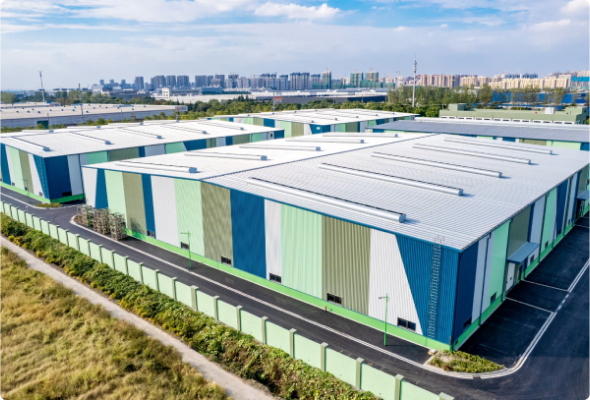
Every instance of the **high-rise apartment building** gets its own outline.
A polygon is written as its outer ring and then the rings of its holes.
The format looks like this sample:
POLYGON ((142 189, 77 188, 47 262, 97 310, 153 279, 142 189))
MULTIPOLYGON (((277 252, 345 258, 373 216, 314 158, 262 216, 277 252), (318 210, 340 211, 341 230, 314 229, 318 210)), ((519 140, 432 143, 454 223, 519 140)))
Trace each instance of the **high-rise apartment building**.
POLYGON ((302 73, 296 72, 298 73, 290 73, 290 90, 306 90, 310 89, 310 75, 308 72, 302 73))
POLYGON ((176 77, 176 84, 178 88, 186 88, 190 87, 190 81, 188 76, 184 75, 181 75, 176 77))
POLYGON ((238 87, 238 83, 239 75, 237 74, 230 73, 227 78, 226 83, 226 88, 236 88, 238 87))
POLYGON ((150 81, 151 81, 151 88, 152 90, 156 90, 158 89, 166 86, 166 77, 162 75, 157 75, 159 76, 152 77, 150 81))
POLYGON ((195 87, 201 87, 208 86, 207 76, 205 75, 196 75, 195 78, 195 87))
POLYGON ((319 74, 311 74, 310 77, 310 83, 311 89, 321 89, 321 75, 319 74))
POLYGON ((221 74, 215 74, 209 84, 210 86, 214 86, 225 87, 225 75, 221 74))
POLYGON ((375 72, 371 71, 371 72, 366 73, 364 78, 368 81, 374 83, 379 82, 379 72, 375 72))
POLYGON ((361 85, 361 83, 364 79, 364 74, 361 72, 360 72, 355 71, 355 72, 350 74, 350 80, 349 85, 352 87, 360 87, 361 85))
POLYGON ((332 87, 332 76, 330 71, 326 71, 321 74, 321 83, 322 89, 331 89, 332 87))
POLYGON ((135 77, 134 84, 136 90, 143 90, 144 88, 144 78, 142 77, 135 77))
POLYGON ((172 88, 177 87, 177 83, 176 76, 172 75, 168 75, 170 76, 166 76, 166 86, 172 88))

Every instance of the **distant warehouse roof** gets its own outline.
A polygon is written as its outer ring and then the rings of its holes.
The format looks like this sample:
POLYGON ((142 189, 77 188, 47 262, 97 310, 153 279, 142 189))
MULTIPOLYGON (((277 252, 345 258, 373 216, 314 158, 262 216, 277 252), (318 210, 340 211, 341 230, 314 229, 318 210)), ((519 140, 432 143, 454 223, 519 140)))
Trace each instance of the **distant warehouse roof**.
POLYGON ((453 120, 443 120, 435 118, 417 118, 414 120, 402 120, 374 126, 370 127, 373 131, 378 130, 446 134, 453 134, 483 136, 489 136, 538 140, 546 140, 565 141, 585 143, 590 142, 590 126, 586 125, 564 125, 544 124, 534 125, 530 123, 510 124, 503 124, 486 121, 479 121, 457 122, 453 120))
POLYGON ((447 135, 383 134, 325 134, 151 157, 129 162, 113 162, 85 166, 84 170, 103 169, 203 181, 367 226, 462 250, 478 240, 567 179, 588 164, 587 154, 575 150, 555 148, 543 148, 513 143, 492 143, 488 140, 455 137, 447 135))

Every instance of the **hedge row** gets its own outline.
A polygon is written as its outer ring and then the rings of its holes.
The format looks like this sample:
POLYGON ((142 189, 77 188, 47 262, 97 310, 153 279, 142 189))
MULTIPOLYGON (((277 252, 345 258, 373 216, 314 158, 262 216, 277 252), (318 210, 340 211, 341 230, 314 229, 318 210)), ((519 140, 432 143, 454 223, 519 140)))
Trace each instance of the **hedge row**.
POLYGON ((375 399, 371 392, 360 392, 328 373, 312 367, 299 360, 295 360, 282 350, 261 344, 252 337, 217 322, 212 318, 193 310, 113 269, 108 267, 46 235, 2 214, 0 232, 11 241, 24 248, 34 251, 38 257, 63 269, 69 275, 107 294, 122 307, 173 333, 195 350, 224 366, 224 368, 245 379, 252 379, 266 386, 272 394, 288 399, 375 399))

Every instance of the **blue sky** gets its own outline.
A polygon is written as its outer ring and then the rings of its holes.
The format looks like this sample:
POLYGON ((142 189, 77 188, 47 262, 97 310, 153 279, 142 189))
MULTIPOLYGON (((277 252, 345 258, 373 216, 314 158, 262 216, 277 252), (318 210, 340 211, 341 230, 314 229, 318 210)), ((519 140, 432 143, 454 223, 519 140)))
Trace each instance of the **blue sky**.
POLYGON ((193 75, 234 72, 247 76, 268 72, 288 73, 299 71, 320 72, 328 68, 335 77, 342 77, 355 70, 366 71, 372 68, 383 75, 411 74, 414 53, 417 57, 419 73, 474 74, 491 76, 503 72, 536 72, 543 75, 555 71, 589 69, 589 0, 286 0, 5 0, 1 3, 2 33, 2 89, 32 89, 38 87, 38 71, 43 69, 45 88, 83 86, 97 82, 100 78, 132 81, 135 76, 149 77, 160 74, 193 75))

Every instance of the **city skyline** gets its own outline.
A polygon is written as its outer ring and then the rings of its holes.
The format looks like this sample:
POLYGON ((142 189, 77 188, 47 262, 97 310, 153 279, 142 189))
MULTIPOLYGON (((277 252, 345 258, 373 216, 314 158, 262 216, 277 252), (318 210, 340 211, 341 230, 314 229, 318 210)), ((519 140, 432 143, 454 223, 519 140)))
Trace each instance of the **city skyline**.
POLYGON ((2 2, 2 55, 5 61, 2 76, 2 89, 32 89, 38 86, 38 70, 43 70, 46 87, 88 85, 100 76, 127 77, 130 81, 135 76, 155 76, 164 71, 168 74, 228 74, 237 70, 245 77, 262 72, 323 71, 328 67, 336 79, 356 70, 368 71, 371 67, 383 75, 411 75, 414 54, 418 57, 419 73, 470 73, 490 76, 503 72, 534 72, 544 75, 564 69, 577 70, 588 69, 588 37, 582 33, 588 30, 588 4, 583 0, 560 2, 525 0, 517 5, 507 1, 450 2, 446 0, 393 2, 385 0, 324 2, 301 1, 295 3, 249 0, 235 2, 202 0, 198 2, 176 1, 173 8, 170 2, 123 2, 86 0, 83 7, 75 7, 72 1, 9 1, 2 2))

